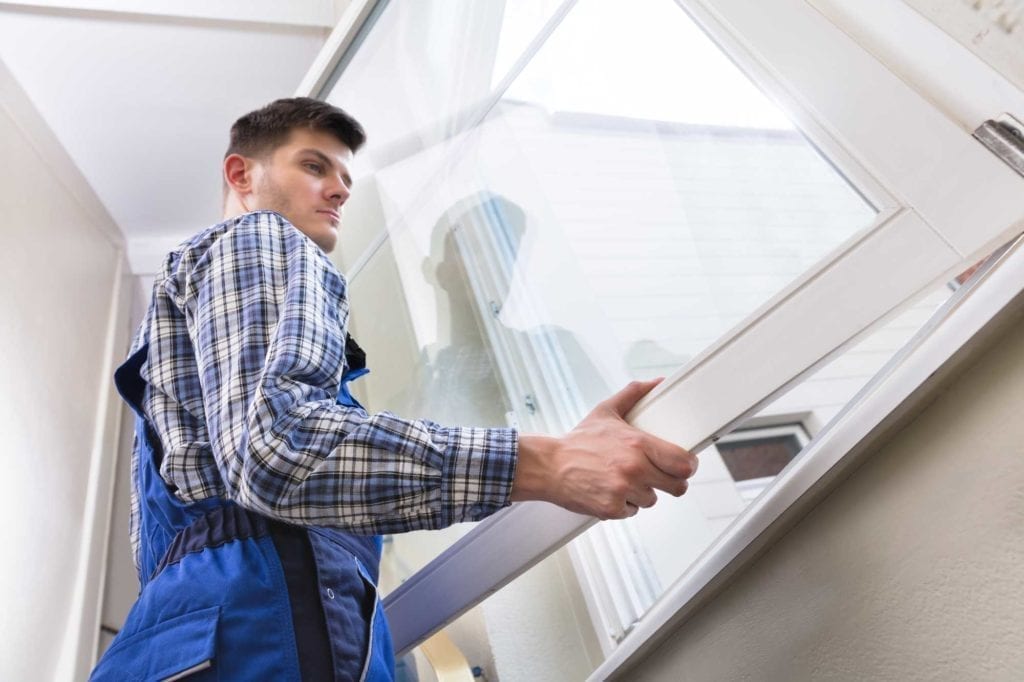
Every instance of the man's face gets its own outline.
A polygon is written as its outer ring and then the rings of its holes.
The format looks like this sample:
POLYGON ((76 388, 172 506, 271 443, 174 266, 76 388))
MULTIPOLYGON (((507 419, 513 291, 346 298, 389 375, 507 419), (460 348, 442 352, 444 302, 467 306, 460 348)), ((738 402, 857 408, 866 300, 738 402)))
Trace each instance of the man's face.
POLYGON ((286 142, 274 150, 268 158, 256 162, 254 169, 254 190, 246 202, 249 210, 272 210, 281 214, 298 229, 313 240, 324 252, 330 253, 337 243, 342 207, 350 195, 352 181, 349 168, 353 157, 352 151, 335 137, 327 133, 305 129, 297 129, 292 131, 286 142))

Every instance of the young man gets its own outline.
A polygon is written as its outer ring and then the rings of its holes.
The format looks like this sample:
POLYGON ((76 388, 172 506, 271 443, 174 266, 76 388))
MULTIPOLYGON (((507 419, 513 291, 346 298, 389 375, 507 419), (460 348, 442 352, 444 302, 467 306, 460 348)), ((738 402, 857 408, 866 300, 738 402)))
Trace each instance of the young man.
POLYGON ((365 355, 347 334, 346 281, 326 256, 336 245, 343 207, 353 188, 349 165, 365 138, 361 126, 341 110, 321 102, 302 98, 279 100, 236 121, 224 162, 225 220, 197 234, 167 257, 128 359, 115 376, 120 390, 137 414, 137 436, 133 456, 132 541, 143 589, 124 626, 94 672, 94 679, 161 679, 194 673, 196 679, 392 679, 394 666, 386 625, 374 590, 381 546, 374 534, 433 528, 483 518, 516 500, 544 500, 599 518, 623 518, 655 503, 655 488, 680 496, 697 465, 692 454, 629 426, 622 417, 658 382, 635 382, 603 403, 563 438, 524 435, 507 428, 446 427, 384 413, 369 414, 351 397, 346 384, 365 371, 365 355))

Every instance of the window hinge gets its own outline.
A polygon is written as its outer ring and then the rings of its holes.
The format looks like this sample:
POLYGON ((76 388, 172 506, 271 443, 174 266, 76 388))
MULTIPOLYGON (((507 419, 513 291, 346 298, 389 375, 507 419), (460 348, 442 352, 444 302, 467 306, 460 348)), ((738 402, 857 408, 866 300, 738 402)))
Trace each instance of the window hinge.
POLYGON ((1007 113, 994 120, 987 120, 974 131, 973 136, 997 156, 1010 166, 1019 174, 1024 176, 1024 125, 1007 113))

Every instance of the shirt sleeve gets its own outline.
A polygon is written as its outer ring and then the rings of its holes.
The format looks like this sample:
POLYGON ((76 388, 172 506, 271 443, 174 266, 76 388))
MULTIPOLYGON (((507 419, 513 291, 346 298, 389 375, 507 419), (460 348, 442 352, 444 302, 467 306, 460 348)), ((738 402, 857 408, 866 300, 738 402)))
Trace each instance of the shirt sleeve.
POLYGON ((517 458, 518 434, 514 429, 444 427, 433 422, 402 419, 388 412, 372 414, 336 402, 345 360, 345 331, 348 312, 345 281, 323 253, 279 214, 261 211, 244 217, 194 260, 182 259, 174 297, 185 317, 197 362, 211 447, 229 494, 241 505, 292 523, 341 527, 358 533, 386 533, 438 528, 462 521, 478 520, 507 505, 517 458))

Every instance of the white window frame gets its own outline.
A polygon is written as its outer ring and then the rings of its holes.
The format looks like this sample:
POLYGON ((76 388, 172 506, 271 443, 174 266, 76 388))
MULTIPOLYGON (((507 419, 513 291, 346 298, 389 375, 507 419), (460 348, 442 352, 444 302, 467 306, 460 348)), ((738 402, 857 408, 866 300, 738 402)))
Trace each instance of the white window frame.
MULTIPOLYGON (((1002 83, 979 92, 978 83, 995 83, 991 69, 950 38, 941 38, 924 18, 908 16, 898 0, 811 2, 800 0, 676 0, 756 83, 785 108, 800 128, 879 210, 878 220, 792 284, 665 382, 629 415, 630 423, 698 451, 895 313, 918 294, 945 281, 1016 235, 1024 217, 1024 180, 974 140, 969 131, 1006 110, 1024 118, 1020 91, 1007 91, 1002 83), (940 105, 919 76, 927 61, 907 71, 877 43, 865 45, 864 35, 884 36, 872 20, 896 15, 905 22, 903 34, 928 45, 930 55, 942 55, 944 75, 965 85, 959 91, 986 96, 986 107, 940 105), (796 339, 789 332, 808 319, 817 323, 796 339), (836 5, 858 14, 853 28, 836 5), (741 385, 728 379, 738 373, 746 379, 741 385)), ((1001 259, 1002 266, 978 272, 969 285, 960 288, 927 326, 812 443, 803 457, 722 536, 646 615, 592 676, 601 680, 623 670, 706 598, 790 518, 855 458, 858 449, 974 337, 994 321, 1024 287, 1024 255, 1016 247, 1001 259), (968 296, 980 287, 984 296, 968 296)), ((385 600, 398 653, 407 650, 592 525, 593 520, 541 503, 526 503, 494 515, 403 584, 385 600), (422 609, 427 601, 442 608, 422 609)), ((352 14, 374 3, 352 2, 352 14)), ((956 95, 958 85, 947 83, 948 95, 956 95)))
POLYGON ((1020 316, 1024 306, 1024 242, 1018 239, 1009 251, 995 258, 936 312, 931 319, 809 444, 796 462, 775 478, 771 494, 757 498, 733 525, 709 547, 638 624, 631 636, 592 673, 588 680, 622 679, 623 674, 717 593, 722 586, 820 500, 882 440, 929 402, 930 391, 970 357, 973 347, 984 344, 984 338, 1020 316))

